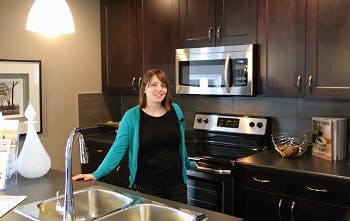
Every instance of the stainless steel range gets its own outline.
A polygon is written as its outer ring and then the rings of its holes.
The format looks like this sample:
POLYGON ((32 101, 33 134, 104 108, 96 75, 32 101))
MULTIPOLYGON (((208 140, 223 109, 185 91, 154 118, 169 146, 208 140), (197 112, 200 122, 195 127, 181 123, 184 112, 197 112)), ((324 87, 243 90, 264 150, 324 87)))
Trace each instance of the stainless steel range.
POLYGON ((193 130, 186 132, 186 142, 188 154, 191 160, 195 161, 199 165, 197 169, 187 171, 189 181, 187 186, 188 194, 188 204, 232 215, 234 215, 235 189, 234 185, 235 171, 235 162, 240 158, 251 155, 270 147, 271 119, 268 117, 246 116, 214 113, 196 113, 193 125, 193 130))

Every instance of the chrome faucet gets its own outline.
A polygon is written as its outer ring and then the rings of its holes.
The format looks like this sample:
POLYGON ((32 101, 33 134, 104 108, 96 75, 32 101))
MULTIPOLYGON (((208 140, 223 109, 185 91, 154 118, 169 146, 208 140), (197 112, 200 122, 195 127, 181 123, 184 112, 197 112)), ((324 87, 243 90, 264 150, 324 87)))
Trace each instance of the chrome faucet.
POLYGON ((66 221, 71 221, 75 220, 74 215, 73 193, 72 190, 72 151, 73 141, 76 134, 78 136, 80 153, 80 160, 82 164, 84 164, 88 163, 88 155, 83 135, 78 128, 74 128, 69 137, 67 141, 65 153, 65 188, 64 205, 64 209, 63 220, 66 221))

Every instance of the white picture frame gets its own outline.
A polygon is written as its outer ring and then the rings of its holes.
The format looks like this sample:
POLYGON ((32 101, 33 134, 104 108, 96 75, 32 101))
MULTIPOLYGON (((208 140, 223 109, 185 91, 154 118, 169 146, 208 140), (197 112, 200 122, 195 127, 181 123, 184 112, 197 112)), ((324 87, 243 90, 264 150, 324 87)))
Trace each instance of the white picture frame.
POLYGON ((5 119, 19 119, 19 131, 20 135, 26 134, 27 128, 26 120, 24 113, 29 101, 34 108, 36 112, 35 122, 36 121, 35 127, 38 134, 42 132, 42 109, 41 105, 42 101, 41 96, 41 60, 14 60, 0 59, 0 111, 5 119))

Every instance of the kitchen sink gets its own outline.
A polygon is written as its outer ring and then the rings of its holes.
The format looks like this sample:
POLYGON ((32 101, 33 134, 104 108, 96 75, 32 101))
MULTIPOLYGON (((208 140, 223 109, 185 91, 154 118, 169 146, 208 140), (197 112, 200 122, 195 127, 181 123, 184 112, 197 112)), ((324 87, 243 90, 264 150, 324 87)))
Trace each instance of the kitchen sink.
POLYGON ((184 221, 202 221, 207 220, 207 217, 203 214, 192 211, 176 208, 170 207, 165 205, 161 205, 154 203, 141 203, 129 207, 122 210, 117 211, 99 219, 99 221, 113 221, 117 220, 128 221, 184 221))
MULTIPOLYGON (((203 221, 208 219, 204 214, 180 208, 173 207, 129 194, 116 192, 100 186, 93 186, 88 188, 79 190, 73 192, 75 220, 80 221, 98 220, 101 221, 114 221, 116 220, 129 221, 203 221)), ((16 207, 14 211, 32 220, 39 221, 63 221, 64 205, 64 195, 58 195, 49 199, 28 204, 16 207)))
MULTIPOLYGON (((74 204, 74 208, 76 220, 94 220, 107 214, 127 206, 135 202, 137 198, 124 194, 109 190, 105 188, 98 186, 92 186, 92 187, 73 192, 74 204)), ((14 211, 33 220, 51 221, 62 220, 63 216, 64 206, 64 195, 60 195, 46 200, 28 204, 16 208, 14 211)))

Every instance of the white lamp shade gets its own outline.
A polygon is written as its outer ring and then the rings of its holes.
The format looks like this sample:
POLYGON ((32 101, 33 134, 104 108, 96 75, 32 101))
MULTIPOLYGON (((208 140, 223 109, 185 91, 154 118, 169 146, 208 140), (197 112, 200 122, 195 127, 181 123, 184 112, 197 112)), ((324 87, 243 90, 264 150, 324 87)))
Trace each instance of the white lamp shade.
POLYGON ((27 19, 26 28, 29 31, 42 33, 46 36, 56 36, 62 34, 71 34, 75 32, 74 21, 70 10, 68 5, 65 0, 35 0, 32 6, 27 19))

